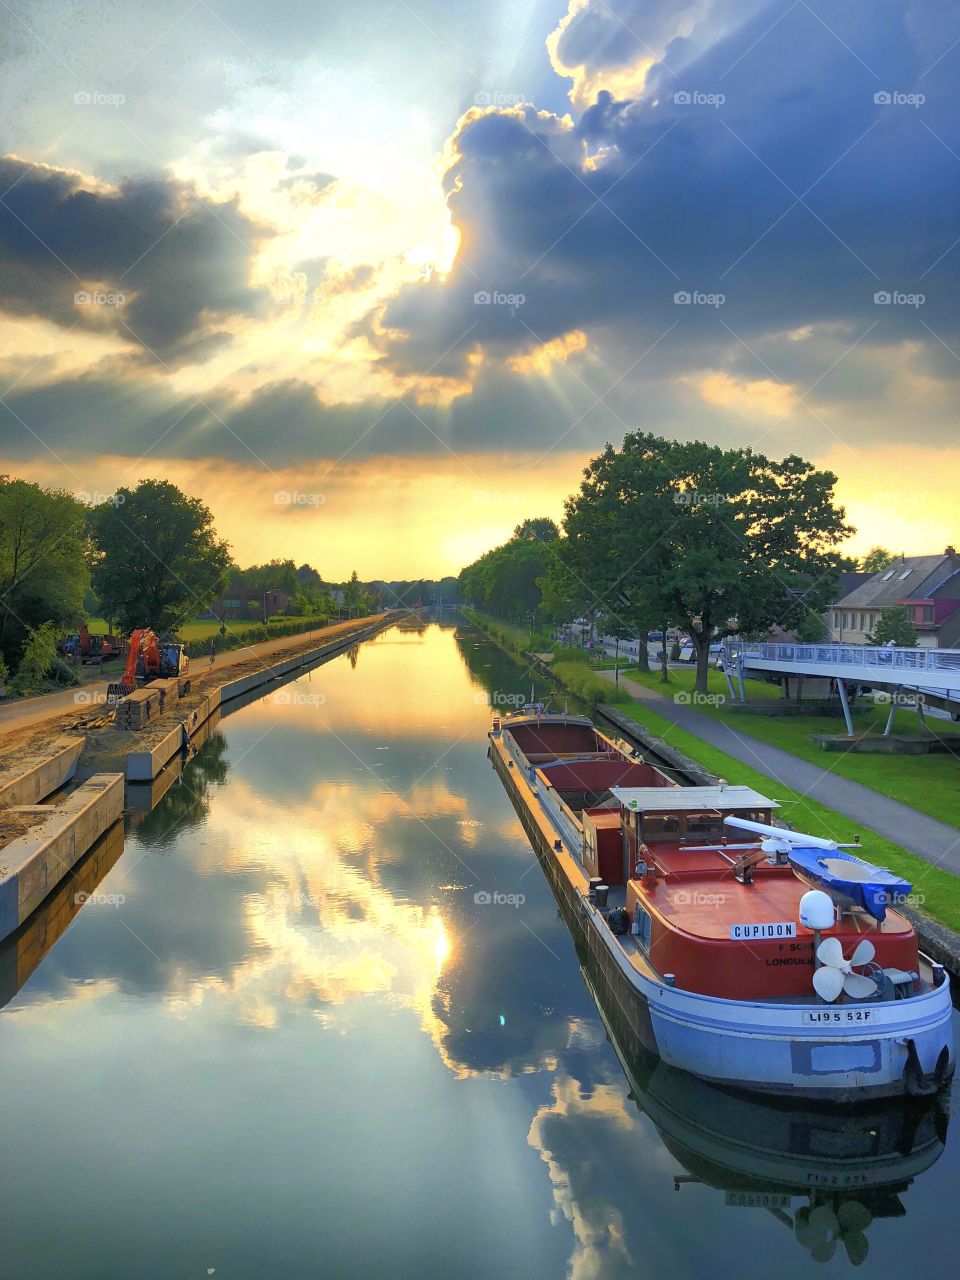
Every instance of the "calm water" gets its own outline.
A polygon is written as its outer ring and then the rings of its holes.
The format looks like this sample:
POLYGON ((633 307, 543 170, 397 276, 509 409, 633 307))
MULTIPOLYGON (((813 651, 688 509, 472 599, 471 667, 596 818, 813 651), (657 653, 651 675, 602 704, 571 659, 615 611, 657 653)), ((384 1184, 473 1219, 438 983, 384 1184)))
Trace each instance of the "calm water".
POLYGON ((738 1101, 636 1057, 618 1028, 628 1080, 585 983, 576 949, 486 754, 487 693, 524 690, 524 674, 472 631, 449 623, 418 634, 393 631, 229 716, 153 812, 129 818, 124 845, 108 842, 80 872, 91 898, 46 955, 74 909, 67 893, 0 960, 0 1094, 3 1098, 0 1277, 261 1280, 362 1276, 433 1277, 807 1276, 852 1271, 848 1251, 876 1277, 953 1262, 947 1231, 960 1193, 959 1138, 934 1111, 877 1110, 840 1119, 738 1101), (524 899, 518 904, 474 901, 479 893, 524 899))

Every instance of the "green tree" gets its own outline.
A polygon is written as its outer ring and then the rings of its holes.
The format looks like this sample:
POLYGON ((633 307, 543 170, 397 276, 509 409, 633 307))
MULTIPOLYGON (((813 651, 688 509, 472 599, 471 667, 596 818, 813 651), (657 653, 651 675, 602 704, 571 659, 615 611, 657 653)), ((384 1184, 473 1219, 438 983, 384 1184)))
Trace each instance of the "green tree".
POLYGON ((697 654, 696 690, 707 690, 709 647, 714 638, 738 629, 749 632, 776 622, 789 627, 811 609, 822 613, 828 607, 843 559, 835 545, 852 532, 833 496, 836 477, 793 455, 776 462, 750 450, 728 449, 698 441, 678 442, 639 432, 626 435, 620 451, 610 445, 586 467, 580 491, 566 502, 564 528, 581 581, 591 584, 604 608, 621 595, 651 619, 668 619, 689 632, 697 654))
POLYGON ((540 542, 548 542, 555 541, 561 534, 555 521, 547 517, 537 517, 535 518, 527 518, 515 527, 512 540, 524 540, 540 542))
POLYGON ((56 629, 53 622, 49 621, 29 630, 22 656, 15 679, 15 686, 18 692, 27 693, 39 691, 44 687, 47 677, 57 658, 56 629))
POLYGON ((805 614, 797 623, 794 628, 794 632, 798 640, 804 643, 814 644, 821 643, 827 639, 828 633, 828 628, 823 616, 811 610, 805 614))
POLYGON ((88 546, 85 529, 87 508, 67 491, 47 489, 20 479, 0 475, 0 653, 11 668, 18 665, 30 630, 50 620, 58 629, 82 616, 85 591, 89 585, 88 546))
POLYGON ((885 548, 876 545, 860 560, 858 568, 862 572, 877 573, 889 567, 894 559, 893 554, 885 548))
POLYGON ((91 512, 90 527, 95 549, 93 586, 109 616, 126 632, 145 625, 161 632, 172 631, 204 609, 223 592, 231 565, 228 545, 217 537, 211 512, 200 499, 190 497, 168 481, 144 480, 133 490, 121 488, 111 500, 91 512))
POLYGON ((905 606, 895 605, 883 609, 880 613, 875 631, 867 637, 868 644, 878 646, 886 644, 892 640, 897 647, 916 647, 918 642, 917 633, 910 614, 905 606))

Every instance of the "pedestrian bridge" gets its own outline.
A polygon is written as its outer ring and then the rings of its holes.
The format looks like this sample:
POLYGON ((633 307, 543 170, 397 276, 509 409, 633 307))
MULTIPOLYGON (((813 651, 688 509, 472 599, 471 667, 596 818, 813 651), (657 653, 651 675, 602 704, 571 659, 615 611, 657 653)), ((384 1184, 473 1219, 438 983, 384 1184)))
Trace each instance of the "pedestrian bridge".
POLYGON ((878 647, 843 644, 752 643, 730 636, 725 643, 725 665, 732 671, 741 667, 792 675, 804 675, 843 679, 850 682, 884 686, 922 686, 948 694, 960 694, 960 650, 893 647, 878 647))
POLYGON ((847 685, 864 685, 880 689, 899 690, 941 699, 948 710, 952 702, 960 708, 960 650, 854 645, 849 644, 751 643, 733 635, 724 642, 724 668, 732 688, 732 679, 737 678, 741 702, 745 700, 743 677, 747 671, 790 677, 817 677, 835 680, 849 730, 852 734, 847 704, 847 685))

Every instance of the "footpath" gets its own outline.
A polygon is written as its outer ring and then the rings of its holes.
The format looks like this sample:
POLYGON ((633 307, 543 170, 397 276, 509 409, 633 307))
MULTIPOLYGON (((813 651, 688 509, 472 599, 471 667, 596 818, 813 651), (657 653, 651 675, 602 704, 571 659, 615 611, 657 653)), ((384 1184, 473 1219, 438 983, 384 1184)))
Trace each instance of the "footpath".
MULTIPOLYGON (((666 720, 777 782, 815 800, 829 808, 843 814, 857 824, 887 838, 930 864, 960 876, 960 830, 864 786, 752 737, 689 706, 676 703, 671 699, 621 674, 619 684, 632 696, 666 720)), ((596 673, 603 679, 613 681, 615 673, 608 671, 596 673)))

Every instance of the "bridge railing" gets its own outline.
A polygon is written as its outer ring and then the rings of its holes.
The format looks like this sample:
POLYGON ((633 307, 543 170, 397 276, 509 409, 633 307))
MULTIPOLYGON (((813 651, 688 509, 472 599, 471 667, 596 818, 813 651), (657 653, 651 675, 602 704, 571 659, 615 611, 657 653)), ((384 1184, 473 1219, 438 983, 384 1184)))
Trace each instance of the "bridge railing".
POLYGON ((758 643, 744 641, 737 637, 728 637, 725 642, 725 662, 735 663, 742 657, 745 666, 751 661, 814 664, 833 667, 877 668, 878 673, 960 671, 960 650, 854 645, 850 644, 758 643))

